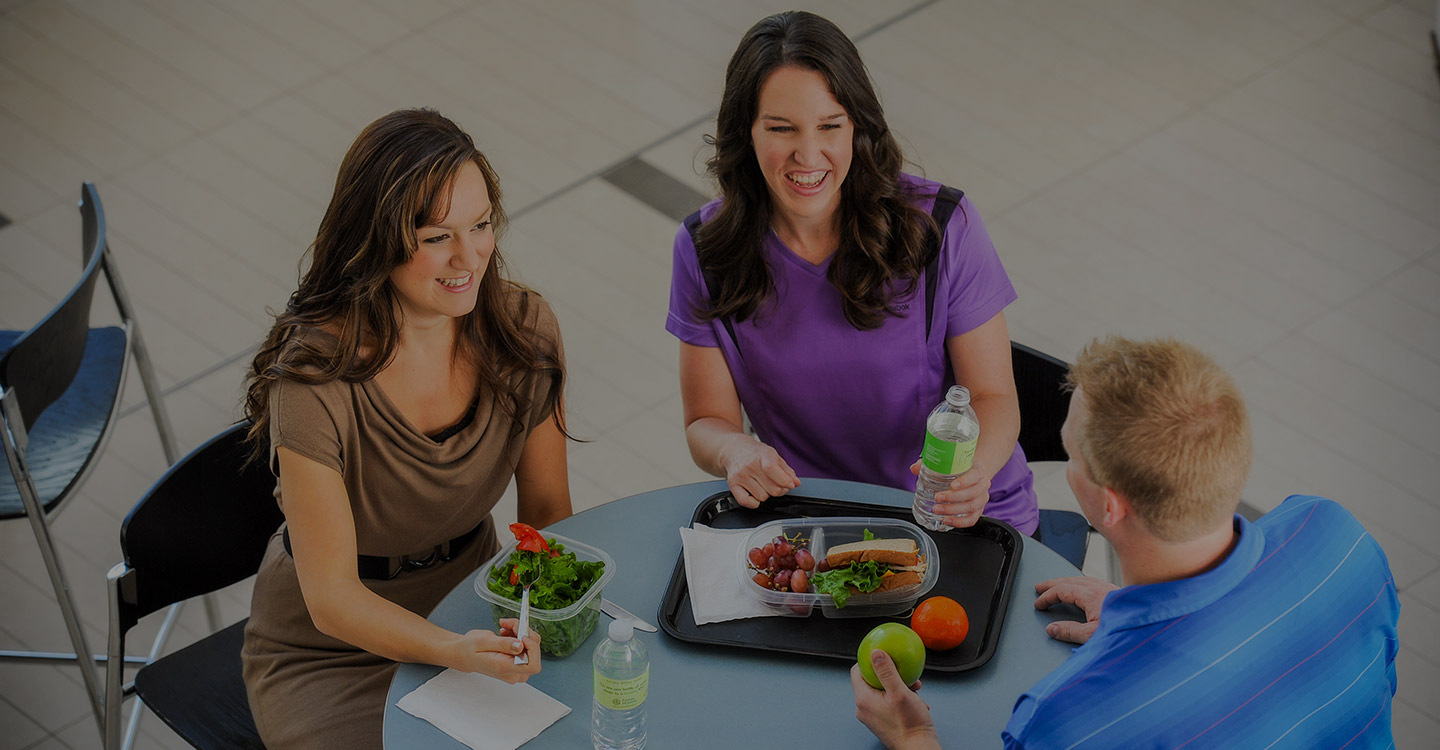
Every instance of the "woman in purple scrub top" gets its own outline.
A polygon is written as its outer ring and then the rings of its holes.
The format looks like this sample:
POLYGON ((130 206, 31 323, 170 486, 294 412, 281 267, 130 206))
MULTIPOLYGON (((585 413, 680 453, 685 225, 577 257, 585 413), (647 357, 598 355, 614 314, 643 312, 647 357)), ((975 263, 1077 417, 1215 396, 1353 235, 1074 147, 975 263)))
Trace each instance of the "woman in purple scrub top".
POLYGON ((858 52, 837 26, 811 13, 787 12, 764 18, 746 33, 729 64, 708 170, 719 186, 720 198, 701 209, 676 234, 668 330, 681 340, 680 368, 687 441, 697 466, 726 479, 736 499, 748 508, 797 488, 805 476, 861 481, 911 490, 928 414, 954 382, 967 386, 982 427, 973 467, 937 497, 937 509, 953 527, 971 526, 984 513, 1032 534, 1039 519, 1030 472, 1017 442, 1020 422, 1004 309, 1016 296, 976 208, 961 193, 901 172, 903 158, 858 52), (755 438, 742 428, 742 406, 754 426, 755 438))

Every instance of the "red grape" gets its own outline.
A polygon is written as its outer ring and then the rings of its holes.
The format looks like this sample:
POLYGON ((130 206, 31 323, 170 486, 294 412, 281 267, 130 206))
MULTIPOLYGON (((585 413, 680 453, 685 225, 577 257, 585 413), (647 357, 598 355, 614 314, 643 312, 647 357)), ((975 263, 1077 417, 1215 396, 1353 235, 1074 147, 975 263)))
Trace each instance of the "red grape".
POLYGON ((808 590, 808 576, 804 570, 796 570, 789 576, 789 586, 792 591, 798 593, 806 593, 808 590))
MULTIPOLYGON (((816 561, 812 553, 807 549, 801 549, 794 554, 798 565, 801 570, 810 571, 814 569, 816 565, 816 561)), ((753 561, 753 551, 751 560, 753 561)))
POLYGON ((775 588, 780 589, 785 588, 789 586, 792 578, 792 571, 783 569, 773 577, 773 581, 775 588))
POLYGON ((772 588, 772 580, 770 576, 762 572, 758 572, 751 578, 756 584, 766 588, 772 588))
POLYGON ((777 556, 782 557, 789 555, 793 549, 793 546, 786 540, 782 539, 776 543, 775 552, 777 556))
POLYGON ((758 548, 751 548, 748 553, 749 562, 756 567, 763 567, 768 556, 764 555, 762 549, 757 547, 758 548))
POLYGON ((764 556, 768 558, 769 557, 775 554, 775 547, 773 543, 768 543, 761 548, 764 556))
POLYGON ((827 558, 819 558, 815 568, 820 572, 825 572, 831 569, 827 558))

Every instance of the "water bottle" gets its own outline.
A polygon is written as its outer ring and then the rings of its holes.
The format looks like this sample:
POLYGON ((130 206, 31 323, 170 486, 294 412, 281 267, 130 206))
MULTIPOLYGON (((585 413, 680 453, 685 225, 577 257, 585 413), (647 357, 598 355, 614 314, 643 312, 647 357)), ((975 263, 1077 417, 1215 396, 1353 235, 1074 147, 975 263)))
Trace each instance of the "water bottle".
POLYGON ((978 418, 970 404, 970 393, 964 386, 956 385, 950 388, 943 402, 934 408, 927 419, 920 471, 914 496, 912 512, 917 523, 924 528, 936 531, 948 531, 951 527, 941 522, 942 517, 934 512, 934 494, 948 488, 955 478, 971 468, 979 434, 978 418))
POLYGON ((625 618, 610 622, 608 639, 598 645, 592 656, 593 672, 592 744, 596 750, 640 750, 647 745, 645 702, 648 694, 649 662, 645 647, 634 635, 633 623, 625 618))

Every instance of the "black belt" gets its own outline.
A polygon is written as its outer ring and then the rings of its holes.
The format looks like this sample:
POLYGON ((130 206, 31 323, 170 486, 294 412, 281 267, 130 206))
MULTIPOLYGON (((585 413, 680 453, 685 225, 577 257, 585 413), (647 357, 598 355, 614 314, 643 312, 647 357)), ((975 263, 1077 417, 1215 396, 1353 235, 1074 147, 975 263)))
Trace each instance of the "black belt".
MULTIPOLYGON (((458 536, 433 547, 424 554, 405 555, 398 557, 388 557, 357 554, 357 571, 360 579, 389 580, 394 578, 404 571, 428 568, 456 557, 474 541, 483 527, 483 523, 458 536)), ((287 527, 283 532, 283 544, 287 554, 293 555, 287 527)))

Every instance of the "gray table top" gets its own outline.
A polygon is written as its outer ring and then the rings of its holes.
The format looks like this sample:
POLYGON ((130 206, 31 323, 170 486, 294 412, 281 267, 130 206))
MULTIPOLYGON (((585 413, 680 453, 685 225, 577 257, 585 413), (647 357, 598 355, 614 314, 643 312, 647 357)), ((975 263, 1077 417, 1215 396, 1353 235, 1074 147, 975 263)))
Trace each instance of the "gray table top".
MULTIPOLYGON (((740 747, 785 744, 804 747, 867 748, 879 745, 855 717, 848 664, 839 660, 784 657, 763 651, 686 643, 662 633, 638 633, 651 655, 651 687, 647 703, 649 746, 656 748, 740 747)), ((1016 697, 1068 658, 1071 648, 1046 636, 1044 626, 1062 616, 1033 609, 1035 583, 1051 578, 1079 574, 1073 566, 1044 546, 1027 537, 997 651, 988 664, 960 673, 925 673, 922 692, 932 710, 941 739, 981 738, 972 745, 996 747, 1016 697)), ((678 529, 687 525, 698 503, 727 487, 718 480, 647 492, 587 510, 546 529, 605 550, 616 560, 617 574, 604 589, 604 596, 656 625, 662 600, 682 545, 678 529)), ((527 748, 589 748, 592 679, 590 655, 605 634, 608 618, 602 616, 595 633, 574 653, 563 659, 545 657, 541 671, 529 683, 573 709, 570 713, 523 747, 527 748)), ((391 684, 384 719, 384 746, 391 750, 465 747, 431 725, 395 707, 397 701, 442 670, 431 665, 401 664, 391 684)), ((473 590, 473 575, 448 595, 428 619, 451 630, 495 627, 490 608, 473 590)), ((806 496, 905 506, 911 493, 871 485, 806 478, 800 491, 806 496)))

